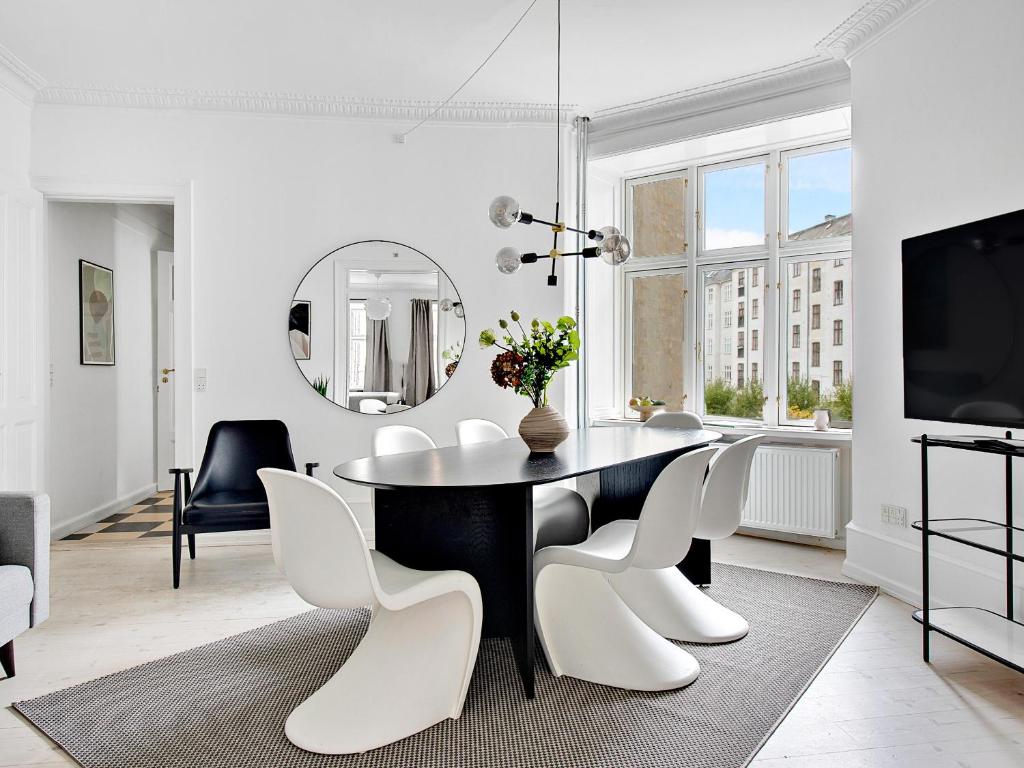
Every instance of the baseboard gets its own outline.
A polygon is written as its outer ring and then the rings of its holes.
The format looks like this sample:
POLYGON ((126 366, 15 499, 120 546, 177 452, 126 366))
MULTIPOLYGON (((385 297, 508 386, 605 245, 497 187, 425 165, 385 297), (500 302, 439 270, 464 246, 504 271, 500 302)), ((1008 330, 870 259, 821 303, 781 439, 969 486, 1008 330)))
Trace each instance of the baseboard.
MULTIPOLYGON (((898 577, 878 566, 868 562, 852 560, 849 554, 843 564, 842 573, 849 578, 878 587, 882 591, 918 608, 923 604, 920 582, 921 552, 918 544, 859 526, 852 522, 846 526, 848 543, 858 538, 868 539, 873 550, 871 559, 876 563, 897 564, 895 570, 910 564, 917 578, 913 581, 898 577)), ((932 552, 930 606, 936 608, 958 605, 977 605, 995 610, 1005 608, 1005 572, 989 571, 940 552, 932 552)), ((1018 608, 1024 600, 1024 590, 1016 586, 1014 601, 1018 608)), ((848 545, 848 551, 857 552, 858 547, 848 545)))
POLYGON ((54 525, 51 529, 51 541, 58 540, 78 531, 153 495, 157 487, 156 483, 150 483, 132 492, 101 506, 94 508, 71 519, 54 525))

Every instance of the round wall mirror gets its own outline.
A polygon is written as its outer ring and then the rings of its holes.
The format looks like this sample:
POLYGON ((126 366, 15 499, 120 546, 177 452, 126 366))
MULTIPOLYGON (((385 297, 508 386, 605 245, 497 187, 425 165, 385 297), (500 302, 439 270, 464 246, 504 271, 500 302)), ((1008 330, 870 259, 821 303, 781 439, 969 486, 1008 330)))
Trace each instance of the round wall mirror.
POLYGON ((464 311, 459 294, 445 272, 433 260, 414 248, 393 241, 376 240, 351 243, 328 253, 310 268, 293 294, 288 327, 291 353, 307 382, 323 397, 352 411, 369 414, 395 413, 417 406, 434 395, 456 371, 465 341, 464 311))

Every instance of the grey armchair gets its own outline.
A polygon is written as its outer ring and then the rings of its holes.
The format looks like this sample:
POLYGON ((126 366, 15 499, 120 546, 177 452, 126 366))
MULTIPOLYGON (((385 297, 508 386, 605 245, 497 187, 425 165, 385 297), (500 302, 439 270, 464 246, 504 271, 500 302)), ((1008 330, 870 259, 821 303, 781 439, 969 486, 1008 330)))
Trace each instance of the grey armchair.
POLYGON ((36 626, 48 617, 49 610, 49 565, 50 505, 48 496, 42 493, 20 492, 0 492, 0 665, 8 677, 15 677, 14 639, 28 628, 36 626))

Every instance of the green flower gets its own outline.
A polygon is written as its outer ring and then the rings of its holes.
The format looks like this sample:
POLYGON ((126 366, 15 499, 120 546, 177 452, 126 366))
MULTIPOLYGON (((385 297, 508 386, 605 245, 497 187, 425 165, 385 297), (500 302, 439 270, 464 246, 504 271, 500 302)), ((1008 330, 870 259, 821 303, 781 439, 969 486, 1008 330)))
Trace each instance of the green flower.
POLYGON ((506 320, 500 318, 499 322, 499 326, 503 329, 507 329, 509 324, 506 320))
POLYGON ((492 346, 496 343, 496 339, 494 331, 491 329, 485 329, 480 333, 479 340, 479 344, 482 349, 492 346))
POLYGON ((510 316, 513 322, 517 322, 520 320, 520 316, 518 312, 514 310, 512 310, 510 314, 510 316))

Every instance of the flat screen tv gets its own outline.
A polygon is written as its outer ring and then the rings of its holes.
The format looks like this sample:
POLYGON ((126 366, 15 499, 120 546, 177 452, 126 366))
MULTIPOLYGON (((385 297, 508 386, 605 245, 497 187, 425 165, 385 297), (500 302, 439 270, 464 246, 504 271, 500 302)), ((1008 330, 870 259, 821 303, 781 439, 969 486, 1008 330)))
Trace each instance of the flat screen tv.
POLYGON ((903 313, 904 410, 906 418, 1007 427, 1024 427, 1024 210, 904 240, 902 246, 903 313))

